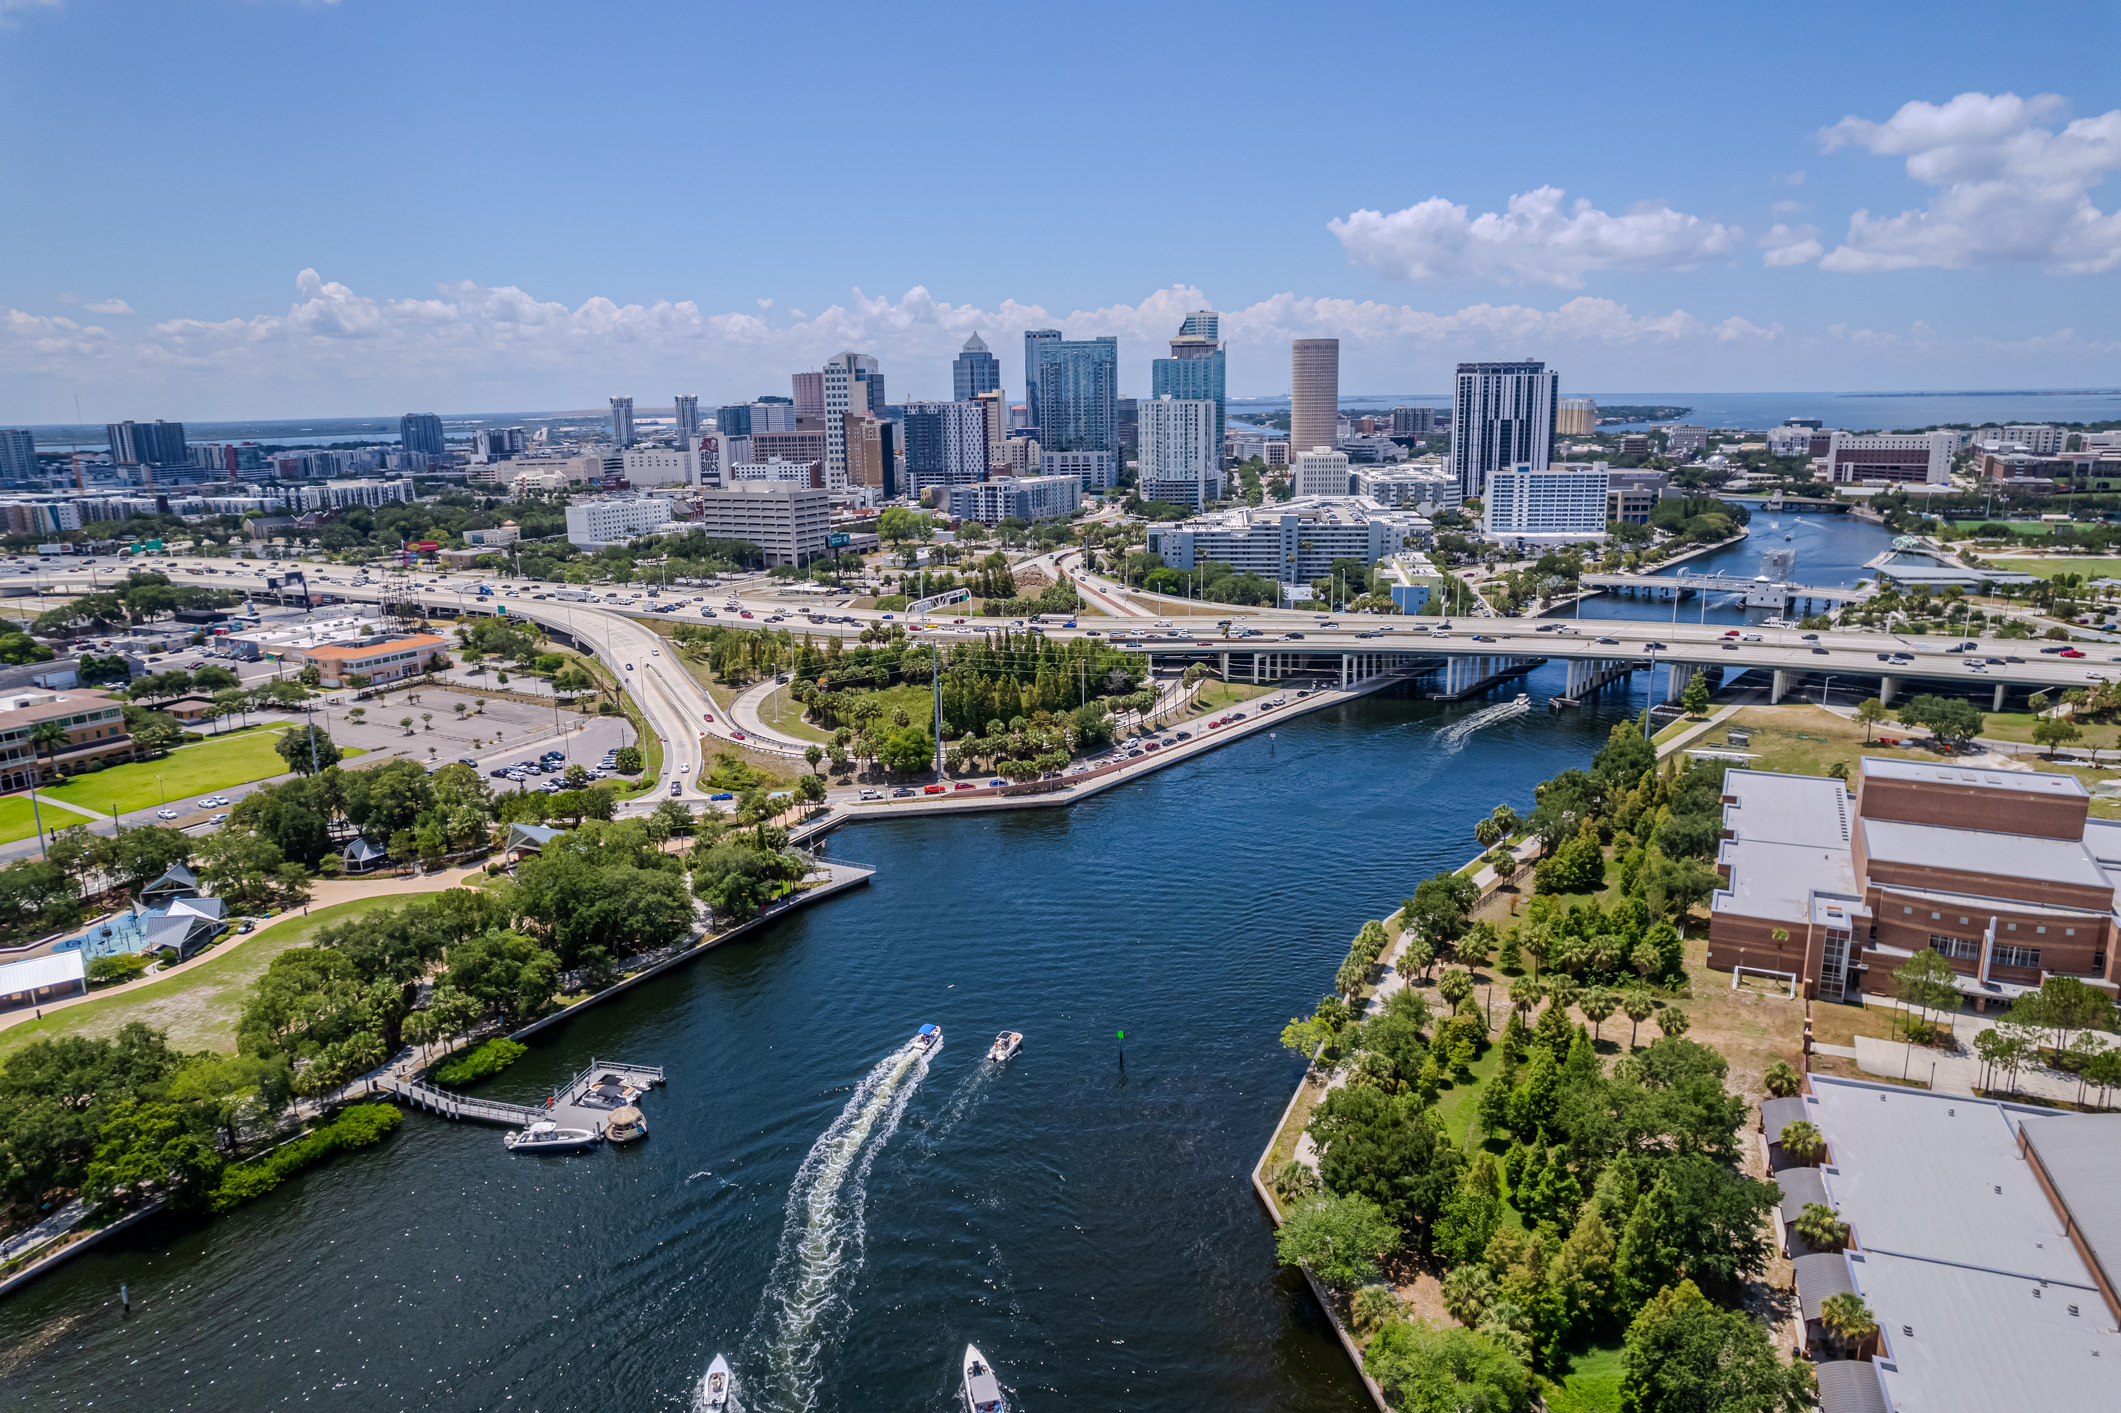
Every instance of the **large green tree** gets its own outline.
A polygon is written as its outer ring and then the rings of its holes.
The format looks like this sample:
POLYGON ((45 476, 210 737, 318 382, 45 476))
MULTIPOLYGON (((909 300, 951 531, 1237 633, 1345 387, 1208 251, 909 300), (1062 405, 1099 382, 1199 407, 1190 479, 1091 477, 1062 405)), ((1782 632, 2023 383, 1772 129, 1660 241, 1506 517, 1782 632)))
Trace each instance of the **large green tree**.
POLYGON ((1622 1413, 1801 1413, 1809 1406, 1812 1388, 1808 1365, 1786 1365, 1778 1358, 1765 1326, 1742 1311, 1718 1308, 1690 1281, 1683 1281, 1652 1296, 1630 1323, 1623 1347, 1622 1413))

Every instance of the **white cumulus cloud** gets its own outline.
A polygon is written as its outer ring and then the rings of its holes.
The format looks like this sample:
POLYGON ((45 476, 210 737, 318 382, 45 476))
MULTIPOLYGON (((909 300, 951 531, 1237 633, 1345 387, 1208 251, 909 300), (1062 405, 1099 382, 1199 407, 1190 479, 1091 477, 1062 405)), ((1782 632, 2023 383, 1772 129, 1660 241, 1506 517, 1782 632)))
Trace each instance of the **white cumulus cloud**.
POLYGON ((1784 267, 1807 263, 1820 257, 1824 248, 1817 239, 1818 227, 1807 224, 1792 227, 1778 222, 1760 240, 1764 248, 1763 263, 1769 267, 1784 267))
POLYGON ((87 312, 108 315, 129 315, 135 313, 134 309, 122 298, 113 298, 86 304, 82 306, 87 312))
POLYGON ((1622 215, 1608 214, 1582 198, 1565 206, 1563 189, 1548 186, 1510 197, 1507 212, 1469 215, 1469 208, 1436 196, 1391 214, 1364 209, 1327 223, 1354 261, 1399 279, 1482 279, 1505 283, 1579 289, 1590 272, 1689 269, 1728 254, 1741 234, 1735 228, 1675 210, 1662 203, 1646 203, 1622 215))
POLYGON ((2089 195, 2121 162, 2121 109, 2055 126, 2066 105, 2058 95, 1963 93, 1941 105, 1910 101, 1883 123, 1849 116, 1816 135, 1825 152, 1853 146, 1881 156, 1902 156, 1910 178, 1939 190, 1926 207, 1882 218, 1860 209, 1853 215, 1846 240, 1820 260, 1823 269, 1860 273, 1924 267, 1959 269, 2027 264, 2065 275, 2106 273, 2121 265, 2121 213, 2102 213, 2089 195))

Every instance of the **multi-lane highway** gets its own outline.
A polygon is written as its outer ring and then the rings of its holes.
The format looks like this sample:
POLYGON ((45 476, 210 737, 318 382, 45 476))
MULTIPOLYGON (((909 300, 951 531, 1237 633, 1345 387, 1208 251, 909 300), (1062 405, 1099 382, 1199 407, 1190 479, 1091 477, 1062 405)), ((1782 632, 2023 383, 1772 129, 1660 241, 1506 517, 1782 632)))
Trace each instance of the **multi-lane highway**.
MULTIPOLYGON (((2078 688, 2121 673, 2121 658, 2110 645, 1903 636, 1871 631, 1743 630, 1634 621, 1343 617, 1234 609, 1226 626, 1201 619, 1160 620, 1092 581, 1095 599, 1133 608, 1129 618, 1081 616, 1072 627, 1040 625, 1049 638, 1100 637, 1164 661, 1205 660, 1239 678, 1249 675, 1254 654, 1273 654, 1276 668, 1318 670, 1341 658, 1359 678, 1421 657, 1544 658, 1584 662, 1584 677, 1646 663, 1672 670, 1653 679, 1653 690, 1674 690, 1697 668, 1769 671, 1777 697, 1807 678, 1872 679, 1887 700, 1943 682, 2001 699, 2006 692, 2078 688)), ((358 602, 415 602, 425 607, 524 617, 558 630, 597 656, 630 691, 665 746, 658 796, 698 800, 702 734, 726 739, 734 728, 648 622, 655 619, 850 636, 885 621, 950 642, 1003 624, 946 609, 920 618, 851 606, 848 597, 795 596, 786 585, 758 576, 713 586, 674 586, 653 598, 639 585, 612 590, 587 603, 559 600, 552 586, 479 574, 390 574, 369 580, 349 569, 303 566, 310 590, 358 602)), ((173 560, 145 564, 183 582, 255 592, 283 568, 249 562, 173 560)), ((107 566, 37 565, 36 578, 46 592, 81 592, 112 575, 107 566)), ((1033 560, 1051 576, 1064 570, 1065 551, 1033 560)), ((790 750, 791 738, 769 743, 790 750)))

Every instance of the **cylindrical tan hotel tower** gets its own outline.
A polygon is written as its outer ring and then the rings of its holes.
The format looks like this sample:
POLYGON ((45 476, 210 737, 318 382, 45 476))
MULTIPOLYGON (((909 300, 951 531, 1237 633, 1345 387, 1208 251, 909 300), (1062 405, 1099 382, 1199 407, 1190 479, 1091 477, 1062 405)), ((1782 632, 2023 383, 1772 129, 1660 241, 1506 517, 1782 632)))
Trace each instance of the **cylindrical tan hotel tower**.
POLYGON ((1333 448, 1337 445, 1338 389, 1338 339, 1297 339, 1292 346, 1291 454, 1306 452, 1318 447, 1333 448))

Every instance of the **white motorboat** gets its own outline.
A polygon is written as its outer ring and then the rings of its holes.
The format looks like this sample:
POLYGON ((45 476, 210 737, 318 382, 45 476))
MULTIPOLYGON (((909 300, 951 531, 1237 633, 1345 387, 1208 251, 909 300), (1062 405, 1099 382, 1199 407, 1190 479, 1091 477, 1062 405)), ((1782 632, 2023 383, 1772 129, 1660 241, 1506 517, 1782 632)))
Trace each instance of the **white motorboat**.
POLYGON ((998 1413, 1003 1406, 1001 1389, 992 1369, 975 1346, 968 1342, 963 1359, 963 1386, 966 1402, 972 1413, 998 1413))
POLYGON ((990 1048, 988 1058, 997 1062, 1007 1061, 1019 1050, 1024 1038, 1021 1033, 1012 1031, 1002 1031, 997 1037, 990 1048))
POLYGON ((933 1024, 925 1024, 919 1030, 914 1038, 913 1044, 932 1058, 942 1047, 944 1038, 941 1028, 933 1024))
POLYGON ((711 1362, 701 1385, 701 1403, 704 1408, 718 1409, 726 1407, 731 1393, 732 1374, 726 1359, 718 1353, 711 1362))
POLYGON ((562 1128, 550 1120, 536 1122, 523 1131, 511 1131, 504 1136, 504 1145, 512 1152, 559 1153, 583 1150, 595 1146, 603 1140, 601 1135, 589 1129, 562 1128))

